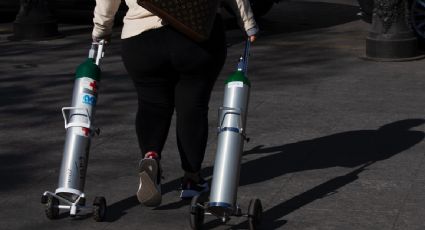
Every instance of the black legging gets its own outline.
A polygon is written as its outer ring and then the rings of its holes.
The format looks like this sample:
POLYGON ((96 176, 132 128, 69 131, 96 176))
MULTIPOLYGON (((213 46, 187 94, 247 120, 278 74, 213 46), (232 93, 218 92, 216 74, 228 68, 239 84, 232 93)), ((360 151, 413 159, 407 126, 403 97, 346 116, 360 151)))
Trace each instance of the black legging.
POLYGON ((122 41, 122 58, 128 73, 132 78, 138 94, 138 110, 136 118, 136 129, 140 148, 143 154, 149 151, 155 151, 160 154, 165 143, 174 110, 176 110, 176 125, 177 141, 183 170, 194 173, 200 171, 206 148, 208 129, 208 104, 213 86, 225 61, 226 53, 225 35, 220 17, 217 17, 209 40, 199 43, 192 41, 169 26, 165 26, 160 28, 147 31, 141 34, 122 41))

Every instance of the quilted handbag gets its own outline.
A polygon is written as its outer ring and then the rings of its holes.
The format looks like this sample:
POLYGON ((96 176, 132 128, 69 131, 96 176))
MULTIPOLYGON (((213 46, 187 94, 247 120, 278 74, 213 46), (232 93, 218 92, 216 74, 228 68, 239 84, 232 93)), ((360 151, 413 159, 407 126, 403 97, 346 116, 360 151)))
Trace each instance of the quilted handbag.
POLYGON ((188 36, 190 38, 198 42, 208 39, 214 22, 217 11, 219 0, 137 0, 138 4, 149 11, 163 19, 177 30, 188 36))

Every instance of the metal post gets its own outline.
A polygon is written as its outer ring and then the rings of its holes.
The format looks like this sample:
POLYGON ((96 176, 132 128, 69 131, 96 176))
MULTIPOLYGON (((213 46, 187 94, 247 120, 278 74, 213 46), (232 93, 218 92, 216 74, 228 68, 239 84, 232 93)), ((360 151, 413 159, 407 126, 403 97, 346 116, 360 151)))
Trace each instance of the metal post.
POLYGON ((48 4, 48 0, 20 0, 20 9, 17 15, 13 25, 13 35, 8 39, 13 40, 46 40, 58 38, 63 36, 58 32, 58 27, 56 19, 50 11, 48 4))
POLYGON ((405 0, 374 0, 374 5, 372 22, 372 26, 366 39, 366 58, 370 60, 381 61, 402 61, 418 59, 424 57, 418 53, 418 42, 413 32, 408 24, 408 2, 405 0))

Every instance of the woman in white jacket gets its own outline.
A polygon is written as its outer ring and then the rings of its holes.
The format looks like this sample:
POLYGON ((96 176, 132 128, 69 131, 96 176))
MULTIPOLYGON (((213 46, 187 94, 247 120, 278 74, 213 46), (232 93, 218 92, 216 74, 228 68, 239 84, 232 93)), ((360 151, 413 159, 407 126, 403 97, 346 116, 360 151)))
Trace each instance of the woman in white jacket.
MULTIPOLYGON (((158 206, 161 202, 160 181, 161 177, 160 166, 161 153, 168 133, 173 113, 176 109, 176 129, 178 148, 181 160, 181 165, 186 174, 182 178, 181 190, 181 199, 189 198, 209 190, 207 182, 200 175, 201 165, 204 157, 207 140, 208 128, 208 105, 211 91, 224 63, 226 56, 226 49, 225 34, 219 12, 217 16, 209 38, 203 42, 196 42, 177 31, 160 18, 137 4, 137 0, 124 0, 129 8, 125 17, 121 36, 122 40, 122 58, 125 66, 134 83, 138 97, 138 111, 136 117, 136 130, 139 144, 143 158, 140 162, 139 167, 140 184, 137 193, 138 200, 148 206, 158 206)), ((115 15, 122 0, 96 0, 96 6, 94 12, 94 28, 92 34, 94 40, 110 38, 115 15)), ((225 0, 233 8, 240 23, 251 41, 255 41, 258 30, 248 0, 225 0)))

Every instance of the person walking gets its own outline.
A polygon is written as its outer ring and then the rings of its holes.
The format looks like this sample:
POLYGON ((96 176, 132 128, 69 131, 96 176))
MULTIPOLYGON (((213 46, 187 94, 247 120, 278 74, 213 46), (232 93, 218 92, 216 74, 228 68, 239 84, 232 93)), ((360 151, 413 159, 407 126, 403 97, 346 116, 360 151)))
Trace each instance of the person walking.
MULTIPOLYGON (((140 179, 137 194, 138 201, 147 206, 158 206, 161 202, 161 173, 160 160, 174 111, 176 111, 176 125, 177 143, 181 161, 181 166, 185 173, 182 178, 180 198, 185 199, 209 191, 208 183, 204 180, 200 173, 206 147, 208 130, 208 106, 211 92, 215 82, 224 64, 227 52, 225 34, 219 10, 218 10, 212 30, 208 39, 201 42, 197 42, 179 32, 159 17, 137 4, 137 0, 125 0, 128 7, 121 35, 122 43, 122 59, 126 69, 133 81, 138 97, 138 108, 136 116, 136 131, 139 145, 143 158, 139 164, 140 179)), ((122 0, 96 0, 96 6, 94 12, 94 26, 92 34, 93 40, 110 39, 115 15, 122 0)), ((251 41, 255 41, 259 30, 250 7, 248 0, 225 0, 227 4, 234 10, 242 27, 251 41)))

